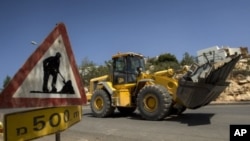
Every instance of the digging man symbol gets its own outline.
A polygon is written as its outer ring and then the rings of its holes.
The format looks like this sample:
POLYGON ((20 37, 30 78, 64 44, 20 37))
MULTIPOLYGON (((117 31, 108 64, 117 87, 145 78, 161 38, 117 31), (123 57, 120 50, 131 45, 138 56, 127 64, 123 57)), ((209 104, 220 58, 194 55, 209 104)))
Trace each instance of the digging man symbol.
POLYGON ((47 92, 49 92, 48 85, 49 76, 51 75, 52 76, 52 80, 51 87, 52 88, 50 92, 55 93, 53 92, 57 92, 56 83, 57 79, 57 75, 61 72, 59 72, 60 60, 61 55, 58 51, 55 56, 53 56, 46 58, 43 62, 44 77, 43 78, 43 92, 49 93, 47 92))
MULTIPOLYGON (((54 56, 50 56, 50 57, 44 59, 42 63, 44 73, 43 78, 42 87, 42 91, 36 90, 31 90, 30 93, 45 93, 62 94, 75 94, 74 88, 73 88, 71 79, 66 81, 62 74, 61 74, 59 70, 60 64, 60 58, 62 57, 61 53, 57 52, 54 56), (58 84, 60 85, 56 85, 58 76, 59 75, 62 80, 63 84, 64 85, 58 84), (47 84, 50 82, 49 79, 51 76, 52 78, 51 84, 47 84), (61 90, 57 90, 57 87, 55 86, 61 86, 63 87, 59 88, 61 90), (51 87, 48 87, 49 86, 51 87)), ((62 67, 64 63, 63 62, 62 67)))

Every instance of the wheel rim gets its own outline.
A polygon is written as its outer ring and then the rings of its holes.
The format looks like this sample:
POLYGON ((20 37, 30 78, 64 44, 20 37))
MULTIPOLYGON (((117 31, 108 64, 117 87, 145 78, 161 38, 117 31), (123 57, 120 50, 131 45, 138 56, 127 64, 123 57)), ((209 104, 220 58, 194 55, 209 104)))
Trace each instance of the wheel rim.
POLYGON ((99 111, 103 109, 104 105, 104 101, 102 97, 99 96, 95 98, 95 100, 94 105, 95 109, 99 110, 99 111))
POLYGON ((156 96, 152 94, 148 94, 144 97, 143 101, 144 105, 144 109, 149 112, 153 112, 157 109, 158 105, 158 100, 156 96))

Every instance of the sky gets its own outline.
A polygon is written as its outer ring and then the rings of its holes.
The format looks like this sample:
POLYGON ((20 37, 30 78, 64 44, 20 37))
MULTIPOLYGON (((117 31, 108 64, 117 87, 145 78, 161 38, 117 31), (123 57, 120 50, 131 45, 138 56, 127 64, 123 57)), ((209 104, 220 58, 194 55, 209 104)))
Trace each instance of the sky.
POLYGON ((196 55, 196 51, 205 48, 215 46, 246 47, 250 46, 250 0, 142 0, 22 0, 0 0, 0 87, 1 88, 7 75, 11 77, 20 69, 27 59, 35 50, 39 46, 30 44, 32 40, 40 44, 53 29, 57 23, 63 22, 66 26, 72 49, 77 63, 79 66, 85 57, 98 65, 102 64, 106 61, 110 60, 112 55, 118 52, 133 52, 140 53, 147 57, 153 57, 165 53, 170 53, 176 56, 179 61, 182 59, 184 53, 187 52, 192 55, 196 55))

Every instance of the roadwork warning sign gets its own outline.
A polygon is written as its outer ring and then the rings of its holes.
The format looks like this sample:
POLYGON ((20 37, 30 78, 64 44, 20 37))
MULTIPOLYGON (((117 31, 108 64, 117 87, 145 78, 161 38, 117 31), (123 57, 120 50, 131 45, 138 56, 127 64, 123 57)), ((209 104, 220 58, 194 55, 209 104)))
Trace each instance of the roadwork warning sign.
POLYGON ((81 105, 86 102, 86 98, 83 86, 71 47, 67 33, 65 25, 63 23, 59 23, 54 29, 35 51, 28 59, 12 79, 9 84, 3 91, 0 95, 0 108, 30 107, 46 107, 68 105, 81 105))

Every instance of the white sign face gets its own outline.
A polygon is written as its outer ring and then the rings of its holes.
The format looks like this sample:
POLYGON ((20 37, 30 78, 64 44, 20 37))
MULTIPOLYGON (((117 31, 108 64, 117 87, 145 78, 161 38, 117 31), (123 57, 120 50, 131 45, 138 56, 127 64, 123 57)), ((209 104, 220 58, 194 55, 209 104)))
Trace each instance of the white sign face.
POLYGON ((86 103, 86 98, 84 88, 79 72, 78 68, 76 65, 72 49, 71 48, 65 25, 63 23, 59 23, 54 29, 35 51, 27 60, 24 64, 14 76, 13 78, 4 90, 0 93, 0 108, 31 107, 47 107, 56 106, 77 105, 81 105, 86 103))
POLYGON ((34 68, 30 72, 19 88, 18 88, 13 97, 18 98, 80 98, 81 96, 77 87, 74 75, 70 64, 68 58, 63 41, 60 35, 54 42, 44 55, 38 62, 34 68))

